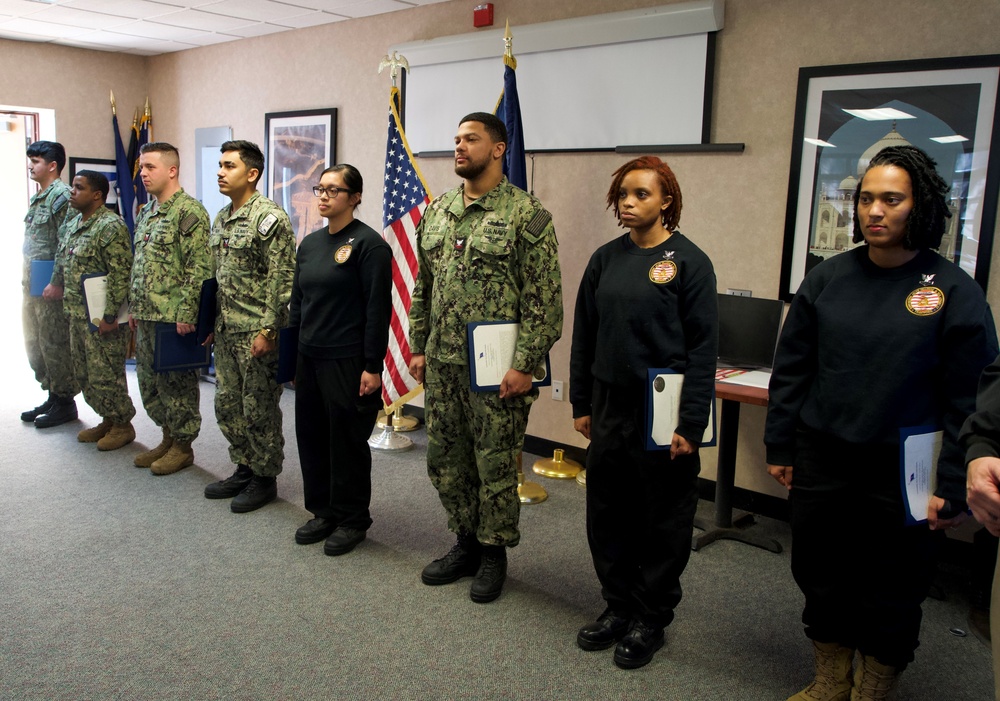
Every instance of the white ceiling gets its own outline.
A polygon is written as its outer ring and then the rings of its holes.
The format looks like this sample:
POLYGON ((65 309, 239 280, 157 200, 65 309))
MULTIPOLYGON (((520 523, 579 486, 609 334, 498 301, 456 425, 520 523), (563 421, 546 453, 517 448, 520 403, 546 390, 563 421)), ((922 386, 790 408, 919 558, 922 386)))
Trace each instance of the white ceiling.
POLYGON ((401 10, 446 1, 438 0, 0 0, 0 38, 50 43, 96 50, 143 55, 155 55, 268 34, 401 10))

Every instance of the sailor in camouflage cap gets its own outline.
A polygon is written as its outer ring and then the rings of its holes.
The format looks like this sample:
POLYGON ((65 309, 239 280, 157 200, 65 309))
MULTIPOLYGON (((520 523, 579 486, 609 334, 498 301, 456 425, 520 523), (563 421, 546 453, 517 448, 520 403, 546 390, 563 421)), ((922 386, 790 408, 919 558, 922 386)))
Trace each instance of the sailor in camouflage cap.
POLYGON ((80 390, 74 375, 69 349, 69 327, 61 299, 47 300, 40 296, 30 296, 30 280, 33 261, 54 261, 59 246, 60 230, 70 211, 68 185, 59 178, 66 161, 65 149, 58 142, 36 141, 27 148, 30 178, 39 184, 39 192, 32 196, 25 220, 22 317, 25 345, 29 364, 42 388, 50 393, 44 403, 21 414, 22 421, 33 422, 39 428, 54 426, 76 419, 77 413, 74 397, 80 390))
POLYGON ((141 147, 139 160, 141 178, 151 199, 138 213, 134 236, 135 256, 131 275, 130 324, 137 331, 136 354, 136 372, 142 400, 148 415, 162 429, 163 437, 159 445, 134 457, 134 464, 159 475, 171 474, 195 462, 191 443, 198 437, 201 424, 199 381, 199 369, 154 372, 155 334, 157 323, 175 324, 177 334, 195 334, 202 282, 212 276, 213 263, 208 244, 209 218, 203 205, 184 191, 178 182, 179 154, 175 147, 165 142, 150 142, 141 147))
POLYGON ((539 396, 532 386, 532 372, 560 336, 563 313, 557 243, 551 216, 537 199, 509 183, 501 171, 508 138, 503 122, 488 113, 474 113, 462 119, 455 140, 455 170, 465 183, 430 203, 417 230, 419 269, 410 312, 411 376, 425 384, 429 475, 449 516, 449 528, 459 536, 451 552, 424 568, 421 579, 428 585, 444 584, 475 574, 469 596, 482 604, 500 596, 506 575, 506 548, 518 544, 519 500, 517 490, 517 466, 531 403, 539 396), (513 363, 497 392, 471 392, 466 325, 474 321, 504 321, 520 323, 513 363))
POLYGON ((232 200, 215 218, 208 241, 217 267, 218 313, 214 337, 217 380, 215 408, 218 425, 230 444, 230 458, 238 467, 230 477, 205 487, 206 498, 234 498, 230 509, 235 512, 252 512, 277 498, 276 478, 283 466, 282 414, 279 405, 282 388, 276 381, 278 359, 277 338, 279 329, 287 324, 294 270, 295 240, 289 217, 278 205, 255 191, 265 163, 258 145, 242 140, 223 143, 218 176, 220 192, 232 200))

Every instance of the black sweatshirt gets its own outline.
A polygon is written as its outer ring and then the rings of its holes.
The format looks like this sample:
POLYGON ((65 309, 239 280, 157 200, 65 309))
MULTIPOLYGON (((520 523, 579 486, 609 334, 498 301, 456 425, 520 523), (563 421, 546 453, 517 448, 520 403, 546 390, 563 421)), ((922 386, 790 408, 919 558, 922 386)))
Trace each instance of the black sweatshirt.
POLYGON ((824 261, 807 275, 792 303, 778 345, 770 385, 765 437, 768 464, 794 465, 795 430, 803 426, 857 444, 899 444, 899 429, 934 425, 945 432, 938 464, 937 496, 947 499, 965 499, 965 462, 957 439, 962 423, 973 410, 977 381, 982 370, 998 353, 994 322, 982 290, 962 269, 930 250, 920 251, 914 259, 897 268, 883 269, 871 262, 865 245, 824 261))
POLYGON ((963 426, 961 439, 966 450, 966 463, 981 457, 1000 457, 1000 358, 997 358, 982 374, 976 401, 976 412, 969 417, 963 426))
POLYGON ((361 356, 365 357, 365 371, 380 374, 387 346, 391 309, 391 248, 376 231, 358 220, 354 221, 332 236, 326 227, 304 237, 297 253, 291 300, 290 326, 299 326, 299 351, 306 356, 319 359, 338 359, 361 356))
POLYGON ((677 231, 664 244, 648 249, 636 247, 628 233, 600 247, 591 258, 580 285, 576 305, 570 368, 570 395, 574 418, 592 415, 593 379, 642 395, 650 368, 668 368, 684 374, 680 412, 680 423, 675 432, 698 446, 707 427, 717 359, 718 325, 716 278, 711 261, 696 245, 677 231))

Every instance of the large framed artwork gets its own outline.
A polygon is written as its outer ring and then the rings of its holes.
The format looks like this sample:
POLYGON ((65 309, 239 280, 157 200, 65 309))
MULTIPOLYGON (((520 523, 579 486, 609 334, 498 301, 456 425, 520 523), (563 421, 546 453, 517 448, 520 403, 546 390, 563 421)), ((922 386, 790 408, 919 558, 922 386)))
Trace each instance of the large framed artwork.
POLYGON ((782 299, 790 300, 808 271, 821 261, 862 244, 853 244, 854 192, 872 156, 886 146, 911 144, 925 151, 937 161, 939 174, 951 185, 950 206, 952 216, 938 253, 961 266, 985 289, 988 278, 1000 172, 997 102, 1000 55, 801 68, 799 74, 780 284, 782 299))
POLYGON ((116 164, 116 160, 79 157, 69 157, 69 178, 70 186, 78 171, 87 170, 99 172, 109 179, 110 191, 105 203, 107 208, 120 214, 118 203, 118 180, 116 164))
POLYGON ((318 184, 320 175, 325 168, 336 163, 336 142, 337 108, 270 113, 265 114, 265 146, 266 168, 265 193, 287 212, 291 220, 297 243, 307 234, 323 226, 323 220, 317 209, 312 187, 318 184))

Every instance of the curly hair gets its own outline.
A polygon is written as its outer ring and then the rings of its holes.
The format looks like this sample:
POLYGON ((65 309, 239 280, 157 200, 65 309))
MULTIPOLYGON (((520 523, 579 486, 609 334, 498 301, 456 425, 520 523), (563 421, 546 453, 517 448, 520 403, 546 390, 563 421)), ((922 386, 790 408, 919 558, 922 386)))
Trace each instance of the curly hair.
POLYGON ((669 231, 675 230, 679 222, 682 206, 682 197, 679 185, 673 172, 667 164, 659 158, 654 156, 643 156, 627 162, 614 172, 612 183, 607 195, 607 208, 612 208, 616 217, 620 217, 618 203, 618 197, 624 177, 630 172, 636 170, 650 170, 655 173, 659 181, 664 195, 672 198, 672 203, 662 214, 661 219, 664 227, 669 231))
MULTIPOLYGON (((866 173, 876 166, 894 166, 905 170, 910 176, 913 200, 913 206, 907 218, 903 245, 907 250, 938 249, 946 229, 947 221, 952 215, 948 208, 948 196, 951 188, 936 170, 936 162, 925 152, 913 146, 892 146, 881 150, 870 161, 866 173)), ((857 212, 859 198, 864 178, 857 185, 854 197, 854 230, 853 241, 858 244, 864 240, 857 212)))

